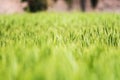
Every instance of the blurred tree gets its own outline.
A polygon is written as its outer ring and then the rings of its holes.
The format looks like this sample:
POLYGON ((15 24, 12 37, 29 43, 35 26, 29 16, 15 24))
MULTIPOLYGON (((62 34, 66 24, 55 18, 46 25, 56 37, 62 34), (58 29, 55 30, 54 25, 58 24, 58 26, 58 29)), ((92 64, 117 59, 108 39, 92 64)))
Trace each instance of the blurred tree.
POLYGON ((80 4, 82 11, 85 11, 86 9, 86 0, 81 0, 80 3, 80 4))
POLYGON ((73 8, 72 7, 72 4, 73 0, 66 0, 66 1, 68 4, 69 9, 73 8))
POLYGON ((47 9, 47 0, 21 0, 23 1, 27 1, 28 3, 29 11, 33 12, 37 12, 38 11, 47 9))
POLYGON ((50 6, 55 2, 58 0, 47 0, 47 6, 50 6))
POLYGON ((97 6, 98 2, 98 0, 91 0, 91 4, 92 8, 95 8, 97 6))

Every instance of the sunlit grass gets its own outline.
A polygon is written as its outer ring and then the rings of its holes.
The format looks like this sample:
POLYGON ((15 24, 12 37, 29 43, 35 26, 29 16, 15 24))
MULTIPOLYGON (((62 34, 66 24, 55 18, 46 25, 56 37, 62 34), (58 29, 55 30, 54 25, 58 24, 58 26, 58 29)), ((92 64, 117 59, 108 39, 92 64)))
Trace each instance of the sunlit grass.
POLYGON ((58 14, 56 13, 37 13, 37 14, 5 15, 1 15, 0 18, 0 80, 119 80, 120 78, 120 15, 118 14, 110 14, 106 13, 100 14, 88 13, 82 14, 84 13, 75 13, 71 14, 67 13, 63 14, 63 13, 58 14))

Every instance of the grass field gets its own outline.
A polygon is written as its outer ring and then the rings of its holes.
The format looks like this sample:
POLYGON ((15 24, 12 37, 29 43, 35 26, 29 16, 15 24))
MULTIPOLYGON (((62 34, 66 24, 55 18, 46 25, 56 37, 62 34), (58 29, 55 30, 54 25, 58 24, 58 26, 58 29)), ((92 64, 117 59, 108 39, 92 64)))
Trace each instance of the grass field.
POLYGON ((75 13, 71 14, 65 13, 66 14, 60 13, 61 14, 51 13, 35 13, 37 14, 5 15, 1 15, 0 18, 0 80, 120 80, 120 14, 101 13, 84 13, 86 14, 80 13, 75 13))

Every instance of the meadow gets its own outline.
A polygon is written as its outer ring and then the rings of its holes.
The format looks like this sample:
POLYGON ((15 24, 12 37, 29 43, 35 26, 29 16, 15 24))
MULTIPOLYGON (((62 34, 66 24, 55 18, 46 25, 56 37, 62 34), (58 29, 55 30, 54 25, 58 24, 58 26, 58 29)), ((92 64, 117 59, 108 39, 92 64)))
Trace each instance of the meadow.
POLYGON ((26 14, 4 15, 0 15, 0 80, 120 80, 120 14, 106 13, 71 13, 73 14, 65 13, 46 13, 42 12, 40 13, 32 14, 26 13, 26 14))

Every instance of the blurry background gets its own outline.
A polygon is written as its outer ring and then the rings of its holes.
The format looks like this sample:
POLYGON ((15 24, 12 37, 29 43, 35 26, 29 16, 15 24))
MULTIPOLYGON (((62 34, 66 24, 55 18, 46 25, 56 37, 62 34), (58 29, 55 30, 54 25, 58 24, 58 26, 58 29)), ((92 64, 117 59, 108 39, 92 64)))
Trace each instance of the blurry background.
POLYGON ((0 13, 21 13, 26 11, 29 12, 47 11, 95 11, 104 12, 102 11, 111 12, 120 12, 120 0, 0 0, 0 13))

